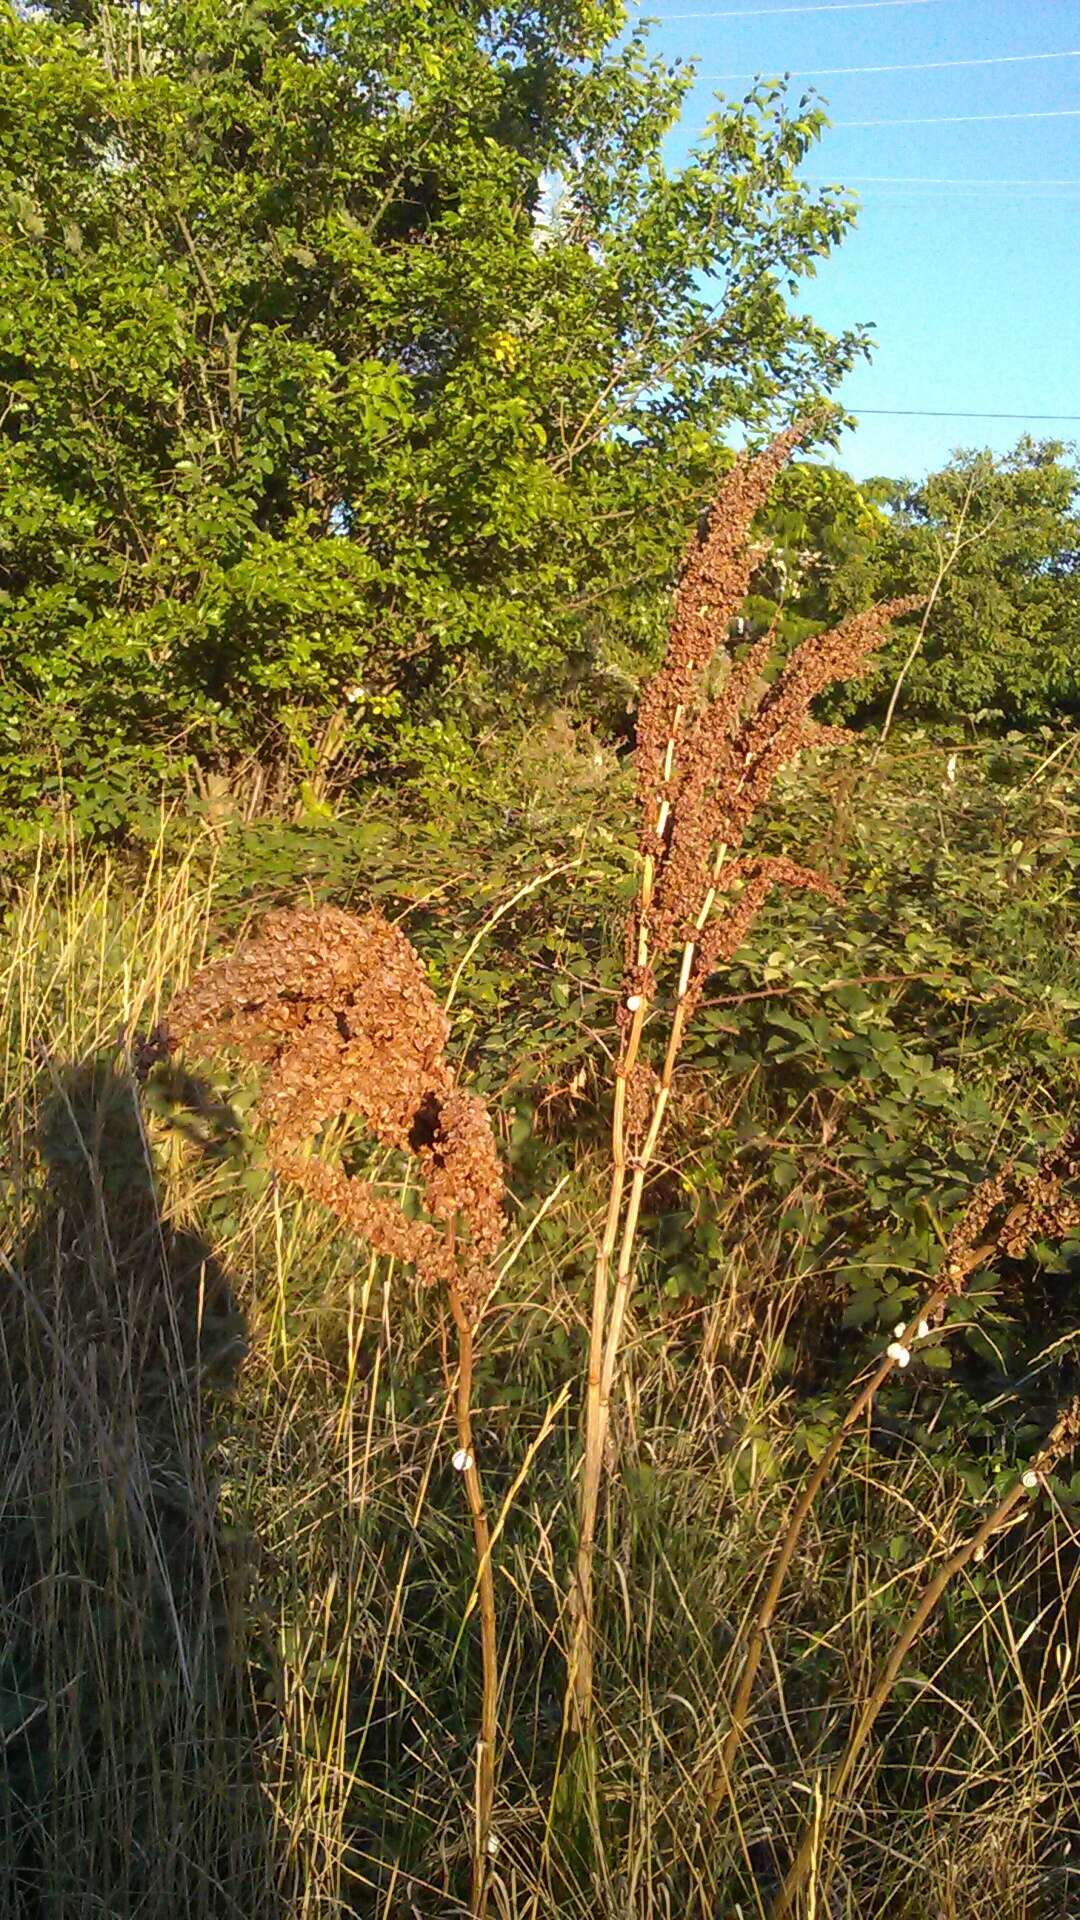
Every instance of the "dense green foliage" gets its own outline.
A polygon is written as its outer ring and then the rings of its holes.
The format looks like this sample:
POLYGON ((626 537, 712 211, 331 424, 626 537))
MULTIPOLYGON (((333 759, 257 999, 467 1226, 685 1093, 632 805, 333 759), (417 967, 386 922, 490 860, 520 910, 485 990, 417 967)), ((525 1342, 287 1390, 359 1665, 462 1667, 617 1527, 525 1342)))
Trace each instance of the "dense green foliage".
MULTIPOLYGON (((921 483, 895 489, 887 531, 870 562, 870 593, 929 588, 944 557, 956 550, 936 601, 927 642, 905 682, 905 707, 913 715, 1030 723, 1080 712, 1080 473, 1061 443, 1025 440, 1000 460, 986 453, 966 453, 921 483)), ((880 688, 893 662, 887 658, 877 683, 880 688)))
MULTIPOLYGON (((871 481, 859 488, 842 472, 802 464, 782 476, 764 525, 778 548, 767 565, 753 609, 761 620, 783 607, 782 630, 793 638, 848 611, 897 594, 931 591, 942 574, 924 640, 904 677, 900 715, 948 726, 971 722, 992 728, 1060 721, 1080 711, 1080 475, 1074 454, 1060 443, 1022 439, 1011 454, 997 459, 988 452, 961 453, 922 482, 871 481)), ((895 634, 864 680, 835 700, 836 710, 862 721, 881 718, 910 646, 911 635, 895 634)))
POLYGON ((766 88, 721 111, 685 170, 668 173, 658 153, 690 78, 646 58, 641 33, 619 39, 620 10, 599 0, 550 0, 498 10, 416 0, 350 0, 329 10, 303 0, 168 0, 148 12, 122 3, 93 9, 57 1, 0 25, 0 177, 8 239, 0 255, 0 569, 7 668, 0 686, 0 810, 32 814, 64 777, 82 820, 118 824, 132 778, 162 778, 179 750, 214 764, 271 741, 317 766, 328 720, 345 759, 446 763, 492 680, 511 693, 597 640, 590 610, 664 584, 725 457, 720 432, 732 420, 754 426, 832 386, 863 346, 858 333, 834 342, 791 308, 789 295, 851 221, 847 197, 801 184, 795 170, 824 123, 819 111, 766 88))

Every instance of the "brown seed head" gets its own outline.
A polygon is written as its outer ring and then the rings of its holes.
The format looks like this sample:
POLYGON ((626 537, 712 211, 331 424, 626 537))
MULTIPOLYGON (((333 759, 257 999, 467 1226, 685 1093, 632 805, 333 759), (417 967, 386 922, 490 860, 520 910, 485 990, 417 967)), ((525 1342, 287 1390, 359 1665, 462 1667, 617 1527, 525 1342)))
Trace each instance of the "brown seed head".
MULTIPOLYGON (((706 673, 715 654, 728 645, 727 627, 745 595, 757 553, 748 544, 749 527, 781 467, 807 429, 802 424, 779 435, 761 455, 739 459, 723 483, 706 533, 688 552, 675 601, 664 662, 640 697, 635 758, 640 819, 640 851, 652 883, 646 886, 627 919, 623 999, 653 997, 657 973, 674 948, 688 941, 697 946, 694 996, 700 993, 702 974, 734 950, 768 891, 761 868, 740 899, 711 929, 706 926, 716 849, 737 852, 751 819, 767 798, 779 769, 807 744, 833 744, 838 730, 816 729, 809 717, 810 704, 829 682, 858 673, 893 619, 923 603, 915 598, 898 599, 853 617, 831 632, 815 634, 795 648, 773 686, 761 697, 759 681, 773 651, 775 632, 758 640, 740 661, 731 661, 725 685, 710 702, 702 697, 706 673)), ((620 1010, 619 1023, 625 1047, 630 1023, 620 1010)), ((773 867, 773 880, 787 884, 783 866, 773 867)), ((789 884, 810 884, 801 876, 789 884)))
POLYGON ((786 857, 765 858, 753 857, 733 861, 721 870, 717 884, 725 894, 741 881, 743 890, 731 904, 722 906, 699 940, 685 1000, 684 1020, 688 1021, 696 1009, 711 972, 734 957, 768 894, 774 886, 820 892, 836 902, 842 897, 825 876, 796 864, 786 857))
POLYGON ((1080 1130, 1073 1129, 1056 1146, 1044 1152, 1034 1173, 1016 1183, 1017 1197, 997 1230, 988 1235, 992 1215, 1009 1200, 1013 1190, 1013 1167, 1010 1161, 974 1189, 961 1217, 948 1236, 945 1257, 937 1279, 955 1293, 962 1291, 971 1272, 998 1253, 1020 1260, 1036 1239, 1061 1242, 1080 1225, 1080 1195, 1065 1190, 1080 1183, 1080 1130))
POLYGON ((998 1236, 999 1249, 1011 1258, 1021 1258, 1035 1240, 1061 1242, 1080 1225, 1080 1195, 1066 1191, 1066 1187, 1080 1181, 1080 1132, 1074 1131, 1042 1155, 1035 1173, 1020 1183, 1018 1200, 1007 1216, 998 1236))
POLYGON ((413 1263, 426 1281, 446 1280, 474 1307, 490 1281, 490 1263, 503 1233, 503 1180, 487 1110, 481 1100, 455 1087, 444 1053, 450 1028, 407 938, 375 911, 359 919, 333 907, 285 909, 268 915, 259 934, 231 957, 206 968, 173 1005, 168 1034, 173 1044, 204 1034, 269 1067, 258 1108, 269 1129, 269 1155, 274 1168, 381 1251, 413 1263), (436 1221, 465 1229, 456 1262, 443 1232, 407 1218, 369 1185, 302 1151, 329 1117, 356 1113, 381 1143, 418 1154, 425 1200, 436 1221))
POLYGON ((1076 1396, 1063 1410, 1049 1436, 1045 1446, 1036 1463, 1037 1470, 1050 1471, 1067 1455, 1073 1452, 1080 1443, 1080 1396, 1076 1396))
POLYGON ((646 835, 655 833, 668 743, 680 735, 679 709, 687 718, 696 710, 705 673, 746 593, 750 576, 762 552, 747 545, 751 523, 767 498, 776 477, 792 451, 809 429, 808 421, 786 429, 758 456, 740 456, 721 484, 704 537, 690 543, 678 589, 663 664, 642 693, 637 716, 636 768, 638 799, 646 835))

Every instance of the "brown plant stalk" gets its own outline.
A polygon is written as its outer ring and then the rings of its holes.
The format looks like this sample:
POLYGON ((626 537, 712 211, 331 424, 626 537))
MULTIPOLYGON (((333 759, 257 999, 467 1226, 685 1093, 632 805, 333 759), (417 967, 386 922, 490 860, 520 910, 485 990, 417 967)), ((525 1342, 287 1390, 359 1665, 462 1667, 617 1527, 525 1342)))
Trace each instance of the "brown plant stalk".
POLYGON ((777 774, 815 735, 808 713, 813 699, 832 681, 857 674, 893 619, 922 603, 902 599, 855 616, 830 633, 815 634, 795 648, 771 687, 757 698, 757 679, 772 653, 774 634, 759 640, 741 660, 731 656, 727 636, 761 552, 749 545, 750 527, 778 472, 808 428, 798 425, 779 435, 763 453, 738 460, 723 484, 704 537, 690 546, 677 591, 664 662, 640 697, 635 764, 641 864, 638 894, 627 920, 611 1130, 611 1173, 605 1219, 596 1255, 589 1348, 568 1698, 578 1729, 584 1733, 591 1715, 594 1654, 593 1562, 603 1462, 624 1323, 633 1284, 636 1236, 646 1179, 661 1136, 683 1038, 711 972, 734 955, 772 887, 810 888, 837 898, 828 880, 787 860, 740 855, 746 829, 769 795, 777 774), (648 1020, 662 997, 670 1009, 667 1036, 658 1072, 642 1056, 648 1020), (727 679, 714 695, 706 685, 715 656, 727 658, 727 679))
MULTIPOLYGON (((1058 1463, 1080 1443, 1080 1395, 1064 1409, 1036 1460, 1001 1497, 977 1529, 953 1551, 929 1580, 882 1663, 866 1703, 853 1723, 843 1755, 829 1773, 817 1802, 814 1820, 805 1828, 791 1866, 771 1910, 771 1920, 782 1920, 791 1910, 806 1879, 827 1820, 847 1784, 907 1656, 936 1609, 950 1581, 972 1561, 982 1559, 990 1541, 1021 1517, 1017 1510, 1033 1498, 1058 1463)), ((1071 1226, 1080 1222, 1080 1207, 1072 1211, 1071 1226)))
POLYGON ((744 1735, 751 1696, 768 1636, 790 1566, 810 1513, 843 1448, 846 1439, 871 1406, 879 1390, 897 1367, 904 1364, 921 1327, 931 1325, 940 1317, 949 1299, 963 1291, 969 1277, 997 1251, 998 1242, 976 1245, 1004 1194, 1008 1168, 977 1186, 963 1214, 949 1236, 941 1269, 931 1290, 872 1369, 852 1399, 832 1439, 812 1469, 797 1498, 773 1560, 771 1571, 747 1640, 732 1707, 729 1726, 706 1797, 706 1811, 714 1816, 724 1797, 732 1792, 736 1759, 744 1735))
POLYGON ((284 910, 267 915, 259 934, 230 958, 205 968, 173 1004, 164 1038, 167 1048, 201 1037, 227 1045, 268 1068, 255 1111, 268 1125, 268 1159, 275 1173, 331 1212, 375 1250, 413 1265, 422 1282, 445 1284, 458 1338, 455 1465, 462 1473, 474 1533, 483 1681, 472 1835, 472 1913, 480 1920, 487 1912, 489 1847, 495 1786, 498 1674, 491 1536, 473 1444, 471 1403, 476 1327, 494 1280, 493 1260, 502 1237, 504 1183, 488 1113, 482 1101, 456 1085, 444 1054, 450 1030, 408 939, 374 911, 359 919, 330 906, 284 910), (358 1116, 380 1143, 415 1155, 429 1221, 411 1219, 372 1185, 309 1150, 323 1123, 342 1114, 358 1116))
POLYGON ((1080 1219, 1080 1207, 1064 1195, 1064 1186, 1080 1177, 1080 1131, 1075 1131, 1042 1155, 1036 1172, 1018 1184, 1017 1197, 993 1238, 980 1244, 994 1214, 1008 1196, 1011 1170, 1008 1164, 976 1187, 946 1243, 945 1255, 932 1288, 856 1392, 834 1436, 808 1476, 794 1506, 774 1558, 771 1571, 747 1640, 727 1733, 705 1801, 711 1816, 733 1789, 736 1757, 745 1731, 751 1695, 783 1586, 807 1519, 852 1430, 871 1407, 877 1392, 897 1367, 906 1365, 915 1339, 941 1319, 949 1301, 963 1291, 971 1274, 1001 1253, 1019 1259, 1036 1238, 1062 1239, 1080 1219))

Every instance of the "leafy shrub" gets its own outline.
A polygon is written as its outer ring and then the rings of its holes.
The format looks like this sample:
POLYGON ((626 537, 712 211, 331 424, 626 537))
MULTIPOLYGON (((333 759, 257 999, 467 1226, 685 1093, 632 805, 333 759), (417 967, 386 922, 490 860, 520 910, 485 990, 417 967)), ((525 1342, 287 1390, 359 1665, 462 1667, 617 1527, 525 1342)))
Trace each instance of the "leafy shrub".
POLYGON ((0 684, 0 823, 47 812, 65 786, 80 826, 114 832, 130 806, 132 779, 172 785, 185 757, 220 766, 243 752, 291 750, 303 765, 332 745, 339 764, 452 764, 497 682, 514 697, 601 642, 596 611, 634 603, 651 620, 686 533, 724 461, 720 430, 733 419, 760 425, 779 390, 794 400, 835 383, 862 346, 859 334, 833 341, 789 307, 785 291, 843 236, 852 212, 843 195, 808 190, 795 171, 824 123, 809 99, 791 113, 773 88, 724 109, 684 170, 668 174, 658 155, 692 76, 647 60, 640 31, 621 40, 618 9, 590 0, 481 13, 405 0, 323 11, 300 0, 201 0, 99 14, 57 1, 13 15, 0 38, 0 83, 9 106, 0 143, 10 236, 0 263, 0 562, 5 668, 0 684))

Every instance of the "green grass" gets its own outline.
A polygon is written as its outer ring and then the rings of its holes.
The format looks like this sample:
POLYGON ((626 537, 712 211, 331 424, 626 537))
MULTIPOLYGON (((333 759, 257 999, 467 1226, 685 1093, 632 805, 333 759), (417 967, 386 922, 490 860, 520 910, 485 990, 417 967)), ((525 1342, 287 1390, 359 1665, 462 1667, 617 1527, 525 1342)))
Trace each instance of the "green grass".
MULTIPOLYGON (((827 1419, 869 1336, 839 1326, 857 1250, 909 1230, 886 1160, 866 1173, 867 1138, 904 1131, 930 1073, 953 1073, 955 1100, 933 1110, 920 1150, 946 1212, 972 1140, 977 1160, 1038 1137, 1075 1095, 1075 943, 1052 941, 1073 871, 1037 855, 1026 932, 995 875, 1038 805, 1053 818, 1044 780, 1020 800, 930 794, 897 763, 846 855, 853 900, 845 948, 832 915, 772 924, 728 984, 734 996, 777 983, 810 1039, 766 1023, 772 1001, 740 1004, 688 1067, 667 1177, 650 1218, 600 1535, 601 1631, 595 1749, 575 1752, 561 1724, 589 1257, 603 1188, 594 1104, 606 1019, 601 954, 619 913, 615 822, 598 808, 578 866, 505 914, 461 976, 457 1033, 499 1109, 515 1187, 505 1282, 482 1327, 475 1424, 497 1543, 502 1674, 492 1910, 499 1920, 760 1917, 877 1662, 929 1567, 979 1514, 978 1478, 1016 1455, 1071 1376, 1075 1307, 1067 1274, 1018 1274, 985 1311, 992 1340, 1013 1343, 1001 1366, 959 1353, 952 1376, 906 1381, 871 1434, 859 1436, 805 1535, 758 1682, 735 1805, 710 1822, 703 1803, 737 1669, 735 1642, 804 1463, 806 1426, 827 1419), (870 1025, 934 1060, 910 1089, 841 1073, 834 978, 905 971, 938 981, 873 989, 870 1025), (508 1085, 506 1036, 517 1023, 523 1065, 508 1085)), ((454 1451, 448 1331, 439 1301, 268 1182, 243 1112, 251 1090, 220 1061, 202 1078, 170 1071, 136 1088, 128 1049, 236 920, 237 866, 166 842, 137 878, 53 849, 10 906, 0 974, 4 1154, 0 1212, 0 1913, 15 1920, 350 1914, 438 1920, 466 1911, 478 1680, 471 1534, 454 1451)), ((954 1587, 879 1725, 858 1781, 821 1838, 805 1916, 1036 1920, 1080 1912, 1076 1512, 1064 1487, 954 1587)), ((478 853, 462 833, 456 871, 436 844, 448 908, 428 904, 422 842, 364 870, 388 898, 408 870, 417 940, 445 989, 473 934, 559 847, 565 804, 531 800, 495 897, 477 898, 478 853)), ((792 786, 787 844, 819 832, 812 805, 792 786)))

